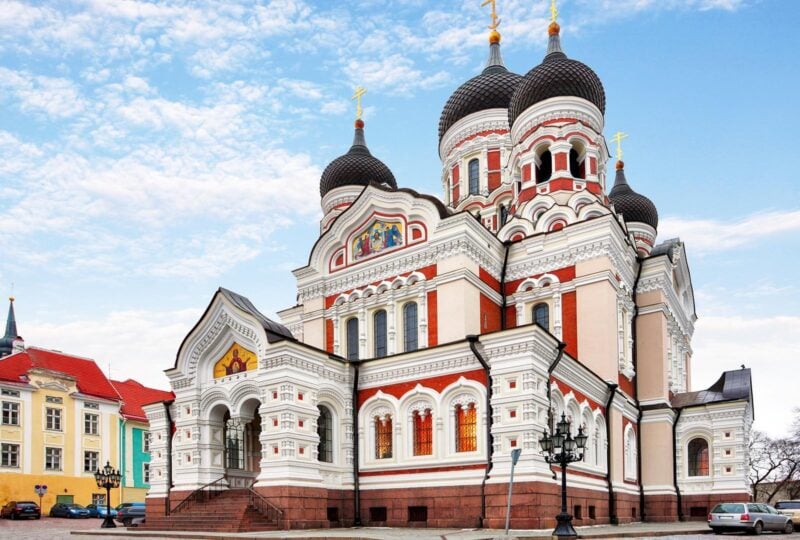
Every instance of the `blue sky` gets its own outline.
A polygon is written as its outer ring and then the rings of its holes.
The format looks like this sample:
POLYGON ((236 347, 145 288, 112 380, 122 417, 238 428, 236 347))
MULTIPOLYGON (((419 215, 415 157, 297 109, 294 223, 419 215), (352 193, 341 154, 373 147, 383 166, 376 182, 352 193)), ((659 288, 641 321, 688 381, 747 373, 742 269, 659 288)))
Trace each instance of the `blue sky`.
MULTIPOLYGON (((295 303, 292 269, 303 265, 319 228, 318 178, 325 165, 350 147, 354 107, 349 98, 358 83, 369 89, 364 102, 369 148, 391 167, 400 185, 441 196, 437 128, 441 108, 455 87, 479 72, 487 54, 488 11, 479 0, 425 2, 421 0, 223 2, 65 1, 40 3, 0 0, 0 223, 0 290, 15 293, 19 328, 28 343, 95 358, 116 377, 135 377, 155 386, 167 385, 161 370, 171 365, 178 346, 220 284, 246 295, 267 315, 295 303)), ((800 216, 800 180, 796 163, 800 109, 797 105, 800 3, 783 0, 561 0, 562 43, 568 55, 592 66, 604 83, 607 96, 606 133, 626 131, 625 168, 632 186, 655 201, 661 217, 660 239, 679 236, 686 241, 700 317, 694 339, 694 387, 708 387, 722 371, 745 364, 754 368, 757 427, 779 435, 788 424, 790 408, 799 405, 797 363, 800 356, 800 286, 797 281, 800 216)), ((547 0, 498 0, 504 58, 509 69, 523 74, 540 62, 546 45, 547 0)))

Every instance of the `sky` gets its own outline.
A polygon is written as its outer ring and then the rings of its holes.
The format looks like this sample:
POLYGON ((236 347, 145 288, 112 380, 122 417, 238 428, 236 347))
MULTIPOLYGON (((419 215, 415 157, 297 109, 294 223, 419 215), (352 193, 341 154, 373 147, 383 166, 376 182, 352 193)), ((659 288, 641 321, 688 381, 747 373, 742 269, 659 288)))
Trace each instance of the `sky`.
MULTIPOLYGON (((28 344, 93 358, 115 378, 133 377, 156 388, 169 386, 162 370, 172 366, 178 347, 220 285, 246 295, 268 316, 295 303, 295 282, 291 270, 305 265, 321 219, 317 182, 325 165, 350 147, 355 106, 350 99, 354 86, 362 84, 369 149, 392 169, 399 185, 441 196, 437 128, 443 103, 460 84, 480 72, 486 59, 489 13, 479 0, 349 0, 345 2, 286 0, 255 2, 94 0, 39 2, 0 0, 0 293, 14 294, 18 328, 28 344)), ((787 431, 793 407, 800 406, 800 284, 797 279, 800 262, 800 178, 797 165, 800 71, 799 3, 792 0, 560 0, 561 42, 567 54, 590 65, 602 79, 607 96, 606 135, 624 130, 626 174, 633 187, 653 200, 660 211, 659 240, 679 236, 686 244, 699 317, 693 342, 693 389, 707 388, 726 368, 753 367, 756 428, 777 436, 787 431)), ((548 0, 497 0, 503 54, 508 69, 523 74, 540 63, 545 51, 548 0)))

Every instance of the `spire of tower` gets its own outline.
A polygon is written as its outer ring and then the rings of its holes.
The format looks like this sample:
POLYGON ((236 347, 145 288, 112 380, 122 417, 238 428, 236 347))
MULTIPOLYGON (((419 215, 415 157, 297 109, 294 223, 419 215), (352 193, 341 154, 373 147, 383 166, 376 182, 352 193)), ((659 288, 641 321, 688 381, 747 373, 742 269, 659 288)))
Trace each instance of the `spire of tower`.
POLYGON ((551 0, 550 12, 551 14, 551 21, 548 27, 548 34, 549 36, 547 53, 545 58, 551 57, 551 55, 555 55, 555 57, 566 57, 566 56, 561 47, 560 40, 560 27, 557 21, 557 18, 559 13, 556 6, 556 0, 551 0))
POLYGON ((364 130, 365 124, 363 120, 360 118, 355 121, 355 129, 353 143, 349 153, 358 152, 366 152, 367 154, 371 153, 369 152, 365 138, 364 130))
POLYGON ((12 295, 9 299, 9 307, 6 326, 5 335, 0 340, 0 357, 6 356, 12 354, 14 351, 14 342, 21 339, 18 334, 13 303, 14 303, 14 298, 12 295))
POLYGON ((496 0, 484 0, 481 6, 491 5, 491 13, 492 23, 487 27, 491 30, 489 34, 490 51, 483 74, 488 74, 502 72, 506 72, 507 70, 504 64, 500 50, 501 35, 497 29, 501 20, 497 17, 496 8, 496 0))

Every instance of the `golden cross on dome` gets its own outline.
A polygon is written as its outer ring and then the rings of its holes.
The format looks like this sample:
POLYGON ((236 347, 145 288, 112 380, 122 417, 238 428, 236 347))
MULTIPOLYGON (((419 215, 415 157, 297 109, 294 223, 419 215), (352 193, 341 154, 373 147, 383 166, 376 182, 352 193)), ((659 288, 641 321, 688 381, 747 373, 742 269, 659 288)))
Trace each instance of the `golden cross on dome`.
POLYGON ((619 131, 612 136, 612 141, 616 143, 617 147, 616 158, 618 160, 622 160, 623 156, 622 145, 622 140, 628 138, 628 134, 619 131))
POLYGON ((551 23, 557 21, 557 18, 559 14, 558 10, 556 6, 556 0, 551 0, 550 10, 551 18, 551 23))
POLYGON ((497 16, 496 9, 496 0, 484 0, 481 5, 481 7, 485 7, 487 5, 491 5, 491 12, 492 24, 487 27, 492 30, 496 30, 499 25, 501 21, 497 16))
POLYGON ((363 115, 363 111, 361 101, 362 96, 368 91, 361 86, 357 86, 351 99, 356 100, 357 105, 356 114, 356 119, 361 119, 363 115))

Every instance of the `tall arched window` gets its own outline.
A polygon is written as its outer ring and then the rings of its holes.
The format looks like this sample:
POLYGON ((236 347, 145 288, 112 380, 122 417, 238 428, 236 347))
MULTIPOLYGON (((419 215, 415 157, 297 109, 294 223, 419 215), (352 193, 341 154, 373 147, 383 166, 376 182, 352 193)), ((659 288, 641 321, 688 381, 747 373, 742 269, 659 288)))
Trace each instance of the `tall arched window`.
POLYGON ((326 406, 318 405, 319 415, 317 426, 317 432, 319 437, 318 452, 318 460, 324 462, 333 463, 333 458, 332 413, 326 406))
POLYGON ((468 164, 469 193, 470 195, 479 194, 479 159, 472 159, 468 164))
POLYGON ((688 447, 688 476, 709 476, 709 450, 707 441, 702 438, 695 438, 690 441, 688 447))
POLYGON ((413 412, 413 450, 415 456, 424 455, 431 455, 433 446, 432 433, 432 417, 430 409, 426 409, 421 414, 418 410, 413 412))
POLYGON ((373 316, 374 348, 374 356, 378 358, 386 356, 387 352, 387 315, 385 310, 378 310, 373 316))
POLYGON ((474 403, 470 403, 465 407, 461 405, 456 405, 455 412, 456 442, 456 452, 468 452, 477 450, 477 415, 474 403))
POLYGON ((393 437, 392 420, 391 416, 387 415, 383 418, 376 416, 374 420, 375 428, 375 439, 376 459, 387 459, 392 457, 392 441, 393 437))
POLYGON ((404 351, 408 352, 417 350, 418 346, 418 316, 417 304, 414 302, 409 302, 403 306, 404 336, 404 351))
POLYGON ((504 205, 500 205, 500 212, 499 227, 500 227, 504 226, 508 219, 508 206, 504 205))
POLYGON ((578 152, 575 148, 571 148, 569 155, 569 159, 570 173, 574 178, 579 179, 584 179, 585 177, 584 167, 582 165, 579 161, 579 156, 578 152))
POLYGON ((244 429, 240 420, 231 418, 226 414, 227 418, 225 422, 225 444, 226 468, 231 469, 240 470, 244 468, 244 429))
POLYGON ((539 303, 534 306, 532 313, 533 322, 544 329, 549 331, 549 308, 548 304, 544 303, 539 303))
POLYGON ((347 320, 346 325, 346 340, 347 350, 346 352, 348 360, 357 360, 359 356, 359 336, 358 319, 354 317, 347 320))
POLYGON ((536 168, 536 176, 535 180, 537 184, 548 181, 552 175, 552 156, 549 150, 545 150, 540 157, 540 164, 536 168))
POLYGON ((637 477, 637 449, 635 432, 630 423, 625 433, 624 462, 624 468, 625 478, 635 480, 637 477))

